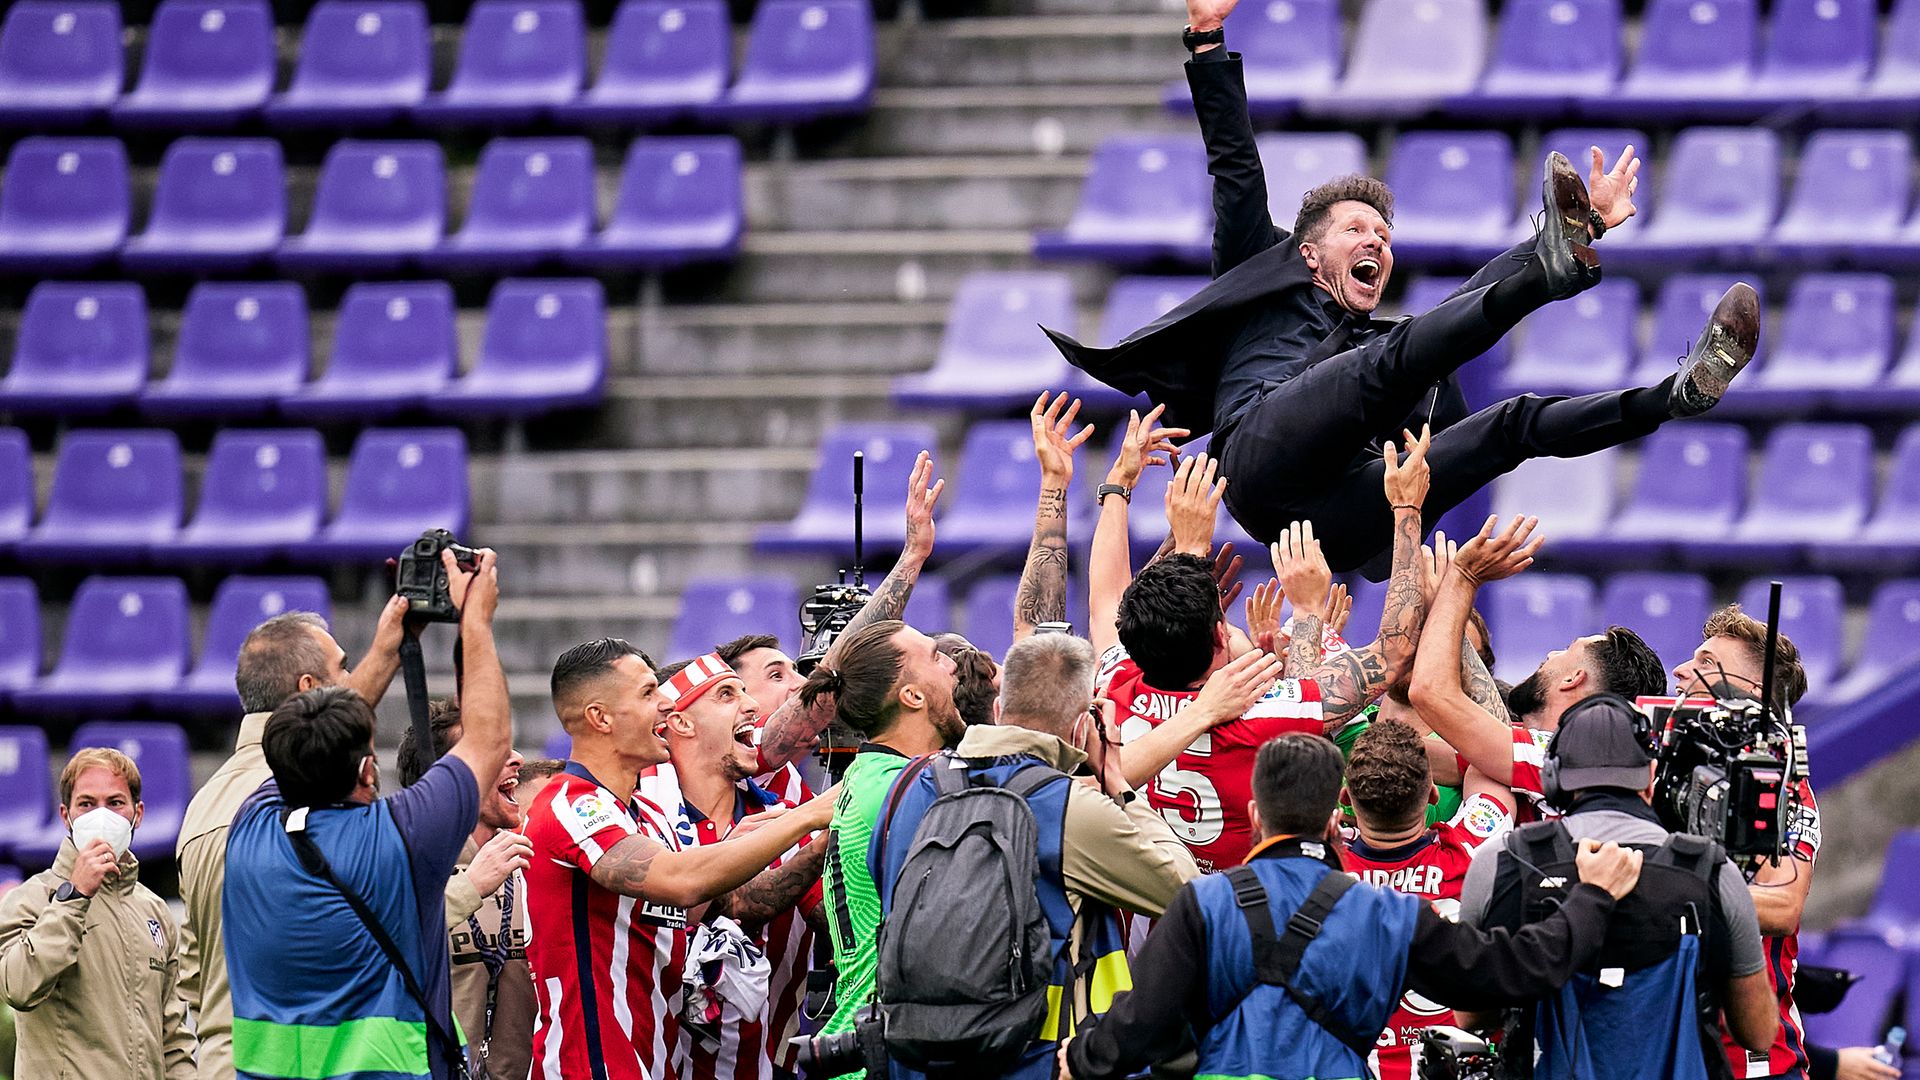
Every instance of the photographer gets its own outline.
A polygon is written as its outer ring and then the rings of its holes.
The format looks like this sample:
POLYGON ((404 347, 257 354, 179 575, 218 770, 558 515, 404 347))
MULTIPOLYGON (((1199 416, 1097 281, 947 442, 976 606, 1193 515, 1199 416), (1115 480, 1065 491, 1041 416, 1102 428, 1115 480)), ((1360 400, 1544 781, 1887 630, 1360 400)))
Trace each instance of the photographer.
POLYGON ((373 710, 357 692, 340 686, 306 690, 280 704, 266 723, 262 746, 273 779, 245 802, 231 828, 222 903, 234 1016, 233 1063, 241 1074, 317 1078, 379 1072, 441 1079, 453 1075, 464 1053, 452 1017, 443 894, 456 861, 478 820, 479 807, 512 751, 508 693, 492 634, 498 590, 495 554, 482 549, 472 573, 462 569, 451 550, 440 553, 463 641, 462 739, 417 782, 379 799, 373 710), (300 912, 298 932, 288 933, 287 912, 300 912))
POLYGON ((1657 1076, 1690 1080, 1725 1074, 1716 1011, 1742 1046, 1764 1049, 1774 1037, 1778 1021, 1766 978, 1757 922, 1742 877, 1718 845, 1697 837, 1669 834, 1651 806, 1655 769, 1641 715, 1622 697, 1599 693, 1565 711, 1543 766, 1549 797, 1566 812, 1557 820, 1528 825, 1476 854, 1460 896, 1463 922, 1518 931, 1565 896, 1564 873, 1576 843, 1598 840, 1632 847, 1646 856, 1639 883, 1617 908, 1603 947, 1559 993, 1538 1002, 1507 1049, 1508 1068, 1539 1078, 1601 1080, 1657 1076))
POLYGON ((1642 857, 1611 844, 1584 843, 1576 858, 1578 884, 1551 917, 1513 933, 1488 933, 1444 920, 1420 898, 1357 882, 1340 871, 1337 830, 1342 761, 1337 747, 1319 735, 1289 733, 1261 746, 1254 771, 1252 816, 1260 840, 1244 866, 1191 881, 1176 897, 1133 964, 1135 990, 1118 995, 1106 1017, 1080 1031, 1062 1051, 1060 1076, 1085 1080, 1116 1080, 1175 1052, 1189 1032, 1198 1045, 1200 1075, 1236 1077, 1355 1077, 1367 1075, 1366 1059, 1404 990, 1456 1007, 1493 1007, 1552 991, 1596 953, 1616 900, 1632 891, 1642 857))

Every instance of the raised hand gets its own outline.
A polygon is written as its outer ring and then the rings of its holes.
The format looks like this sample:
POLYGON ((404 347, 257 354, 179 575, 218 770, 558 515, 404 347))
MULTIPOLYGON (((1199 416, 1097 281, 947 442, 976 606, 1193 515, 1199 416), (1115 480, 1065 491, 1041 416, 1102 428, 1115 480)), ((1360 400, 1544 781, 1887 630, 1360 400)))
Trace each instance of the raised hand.
POLYGON ((1236 554, 1233 542, 1224 542, 1214 556, 1212 573, 1220 599, 1222 614, 1226 614, 1243 591, 1244 583, 1238 580, 1245 560, 1236 554))
POLYGON ((930 556, 934 543, 933 510, 944 488, 944 479, 934 480, 934 465, 930 452, 922 450, 918 455, 910 477, 906 503, 906 534, 902 558, 923 561, 930 556))
POLYGON ((1243 653, 1211 674, 1188 708, 1203 709, 1213 724, 1228 723, 1243 716, 1274 687, 1282 675, 1283 661, 1281 657, 1257 649, 1243 653))
POLYGON ((1173 548, 1176 553, 1189 553, 1205 557, 1210 554, 1220 504, 1224 496, 1226 479, 1217 477, 1218 461, 1203 453, 1181 460, 1174 479, 1167 484, 1166 511, 1173 539, 1173 548))
POLYGON ((1184 428, 1164 428, 1155 426, 1166 407, 1157 405, 1144 418, 1135 410, 1130 411, 1127 432, 1115 460, 1106 477, 1106 483, 1129 488, 1135 487, 1143 471, 1149 466, 1169 464, 1178 453, 1171 440, 1185 437, 1191 432, 1184 428))
POLYGON ((1426 458, 1432 439, 1430 427, 1424 426, 1418 439, 1409 432, 1403 432, 1407 454, 1403 460, 1395 443, 1390 441, 1384 444, 1382 454, 1385 465, 1383 483, 1388 502, 1392 507, 1421 507, 1430 487, 1431 475, 1426 458))
POLYGON ((1075 398, 1068 407, 1069 395, 1064 392, 1049 402, 1050 392, 1042 392, 1030 413, 1035 454, 1041 467, 1043 480, 1064 488, 1072 478, 1074 469, 1073 455, 1093 435, 1094 427, 1090 423, 1076 435, 1071 430, 1083 402, 1075 398))
POLYGON ((1429 608, 1456 557, 1458 545, 1447 539, 1444 531, 1436 531, 1431 544, 1421 546, 1420 553, 1421 586, 1429 608))
POLYGON ((1279 539, 1271 546, 1278 579, 1296 612, 1325 621, 1328 614, 1332 574, 1310 522, 1295 521, 1279 534, 1279 539))
POLYGON ((491 626, 499 598, 497 563, 497 553, 491 548, 478 549, 475 569, 470 572, 459 567, 451 550, 442 550, 441 557, 449 577, 449 595, 460 613, 462 626, 491 626))
POLYGON ((1587 183, 1590 205, 1609 229, 1634 216, 1636 210, 1631 198, 1637 188, 1641 160, 1636 156, 1634 145, 1628 144, 1610 171, 1604 171, 1604 155, 1598 146, 1590 147, 1590 173, 1587 183))
POLYGON ((1353 607, 1353 600, 1347 585, 1343 583, 1332 585, 1329 603, 1329 613, 1324 625, 1335 634, 1344 636, 1344 628, 1350 618, 1353 607))
POLYGON ((1269 653, 1276 653, 1281 623, 1280 615, 1284 594, 1279 580, 1271 580, 1257 585, 1252 596, 1248 598, 1245 604, 1246 623, 1249 637, 1260 650, 1269 653))
POLYGON ((1202 32, 1220 27, 1237 5, 1237 0, 1187 0, 1188 24, 1194 31, 1202 32))
POLYGON ((1544 541, 1544 534, 1529 539, 1538 524, 1538 518, 1517 515, 1506 528, 1497 532, 1498 515, 1491 515, 1478 534, 1458 549, 1454 557, 1453 568, 1475 586, 1514 576, 1532 564, 1535 555, 1544 541))

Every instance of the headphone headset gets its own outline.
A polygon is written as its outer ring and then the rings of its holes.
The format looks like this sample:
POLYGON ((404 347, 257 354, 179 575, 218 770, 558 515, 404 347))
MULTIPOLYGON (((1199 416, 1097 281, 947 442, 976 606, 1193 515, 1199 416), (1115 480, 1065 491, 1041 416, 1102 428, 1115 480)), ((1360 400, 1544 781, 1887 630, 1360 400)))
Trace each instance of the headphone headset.
POLYGON ((1651 739, 1651 721, 1622 696, 1602 691, 1582 699, 1565 710, 1547 747, 1541 767, 1541 787, 1544 798, 1548 805, 1564 811, 1571 804, 1574 793, 1562 789, 1560 773, 1562 767, 1558 751, 1559 740, 1567 719, 1577 711, 1588 708, 1600 701, 1616 703, 1633 716, 1633 735, 1643 747, 1649 746, 1651 739))

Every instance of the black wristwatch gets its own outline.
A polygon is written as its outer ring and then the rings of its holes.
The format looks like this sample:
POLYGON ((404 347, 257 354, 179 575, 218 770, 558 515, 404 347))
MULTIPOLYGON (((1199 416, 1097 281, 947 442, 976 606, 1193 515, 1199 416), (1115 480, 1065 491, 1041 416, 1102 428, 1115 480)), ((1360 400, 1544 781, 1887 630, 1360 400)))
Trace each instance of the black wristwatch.
POLYGON ((1130 504, 1131 498, 1131 489, 1121 485, 1103 483, 1097 487, 1095 495, 1096 506, 1102 505, 1106 496, 1113 494, 1117 494, 1130 504))
POLYGON ((1608 229, 1604 219, 1598 210, 1589 209, 1589 224, 1592 237, 1595 241, 1600 239, 1608 229))
POLYGON ((1194 31, 1190 25, 1183 30, 1182 39, 1183 44, 1190 53, 1194 52, 1203 45, 1223 45, 1225 40, 1224 27, 1217 27, 1208 31, 1194 31))
POLYGON ((79 893, 71 881, 64 881, 56 890, 53 895, 54 900, 63 902, 67 901, 84 900, 91 899, 85 894, 79 893))

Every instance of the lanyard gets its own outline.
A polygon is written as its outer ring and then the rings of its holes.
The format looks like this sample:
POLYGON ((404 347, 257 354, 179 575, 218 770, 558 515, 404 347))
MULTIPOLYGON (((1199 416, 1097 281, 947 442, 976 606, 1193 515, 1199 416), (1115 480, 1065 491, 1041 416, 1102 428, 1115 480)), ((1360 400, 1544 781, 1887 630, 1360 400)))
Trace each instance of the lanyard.
POLYGON ((509 875, 504 882, 500 894, 501 919, 499 933, 491 947, 486 945, 483 931, 475 915, 469 915, 467 920, 477 950, 487 971, 487 992, 484 1017, 484 1029, 479 1049, 479 1057, 483 1063, 488 1059, 501 974, 509 957, 515 897, 515 875, 509 875))

